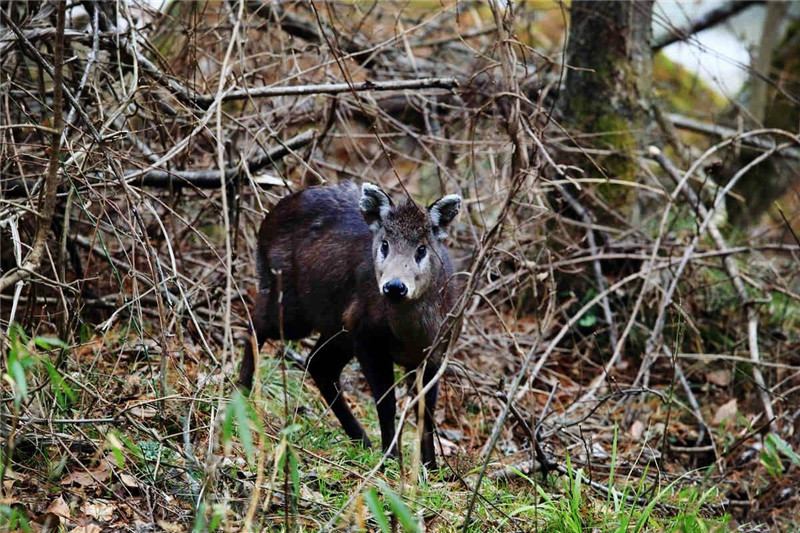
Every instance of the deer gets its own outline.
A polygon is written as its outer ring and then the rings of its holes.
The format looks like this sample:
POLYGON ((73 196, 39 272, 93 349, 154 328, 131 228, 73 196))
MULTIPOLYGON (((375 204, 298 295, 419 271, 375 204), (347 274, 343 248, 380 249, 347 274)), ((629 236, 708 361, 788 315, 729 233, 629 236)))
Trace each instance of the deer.
POLYGON ((341 384, 342 369, 356 357, 376 405, 383 453, 396 456, 395 429, 396 403, 394 388, 394 363, 406 369, 412 378, 421 372, 423 387, 434 381, 424 396, 423 428, 420 446, 421 463, 431 470, 436 468, 434 441, 434 411, 438 395, 437 374, 442 356, 430 350, 438 330, 461 293, 454 276, 451 257, 445 244, 448 228, 460 210, 462 199, 457 193, 443 196, 425 209, 410 198, 396 205, 380 187, 364 182, 360 188, 353 182, 314 187, 283 197, 263 220, 258 233, 256 255, 258 286, 238 381, 244 390, 251 390, 258 351, 267 339, 299 340, 318 332, 319 338, 306 360, 305 369, 349 438, 370 448, 371 440, 348 406, 341 384))

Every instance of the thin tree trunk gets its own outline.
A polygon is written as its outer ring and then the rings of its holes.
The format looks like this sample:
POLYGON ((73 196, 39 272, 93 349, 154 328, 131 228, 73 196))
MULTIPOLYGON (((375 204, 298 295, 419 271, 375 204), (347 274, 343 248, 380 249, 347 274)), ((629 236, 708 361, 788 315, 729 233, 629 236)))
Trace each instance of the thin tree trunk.
POLYGON ((788 3, 780 2, 769 2, 766 6, 766 13, 754 68, 755 72, 752 78, 752 91, 749 109, 755 120, 761 125, 764 121, 767 104, 768 80, 772 64, 773 53, 779 38, 778 28, 781 20, 788 8, 788 3))
MULTIPOLYGON (((626 2, 577 0, 572 3, 567 56, 568 69, 562 103, 566 122, 577 131, 593 134, 601 134, 579 144, 614 150, 616 154, 600 161, 599 173, 605 177, 633 180, 637 171, 636 149, 646 144, 645 132, 650 128, 649 104, 652 80, 651 22, 654 0, 635 0, 626 2)), ((618 188, 612 189, 600 189, 601 194, 622 196, 615 198, 607 198, 615 208, 631 205, 633 199, 629 197, 632 188, 618 188)))
POLYGON ((40 267, 44 253, 47 235, 51 227, 56 201, 58 170, 60 162, 60 150, 63 125, 63 101, 62 70, 64 62, 64 44, 65 12, 66 4, 65 0, 60 0, 57 5, 57 23, 54 50, 53 105, 53 129, 50 156, 44 179, 44 186, 40 191, 38 206, 38 216, 37 227, 31 251, 20 266, 0 278, 0 292, 17 283, 27 278, 40 267))

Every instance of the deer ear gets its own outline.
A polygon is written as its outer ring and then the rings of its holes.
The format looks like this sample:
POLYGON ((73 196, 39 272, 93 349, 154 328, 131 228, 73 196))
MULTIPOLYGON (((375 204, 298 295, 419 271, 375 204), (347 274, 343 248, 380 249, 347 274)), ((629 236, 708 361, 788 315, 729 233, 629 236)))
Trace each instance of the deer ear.
POLYGON ((359 206, 363 217, 370 228, 374 231, 380 228, 384 220, 392 209, 393 205, 389 197, 378 187, 369 183, 363 183, 359 206))
POLYGON ((460 209, 462 200, 461 196, 455 194, 451 194, 443 197, 432 204, 428 209, 434 235, 441 240, 446 239, 447 235, 446 230, 449 225, 457 215, 460 209))

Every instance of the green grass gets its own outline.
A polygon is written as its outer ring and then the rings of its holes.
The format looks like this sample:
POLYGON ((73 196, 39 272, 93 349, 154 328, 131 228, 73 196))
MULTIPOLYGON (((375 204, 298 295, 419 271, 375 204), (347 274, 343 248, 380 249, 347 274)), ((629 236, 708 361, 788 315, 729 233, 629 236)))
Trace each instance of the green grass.
MULTIPOLYGON (((318 393, 301 371, 287 368, 287 396, 291 413, 301 406, 304 413, 290 419, 299 428, 284 436, 298 459, 291 484, 301 496, 297 510, 299 522, 305 513, 311 513, 321 525, 341 510, 335 528, 352 527, 359 531, 358 524, 379 531, 390 531, 393 516, 400 531, 415 531, 423 521, 430 531, 459 531, 464 529, 465 510, 473 493, 463 483, 446 478, 446 469, 423 480, 409 472, 416 436, 414 427, 407 427, 403 435, 405 466, 401 473, 399 462, 391 458, 369 482, 362 484, 362 476, 374 468, 382 457, 378 448, 366 449, 347 440, 334 417, 327 413, 318 393), (319 501, 304 501, 302 494, 314 493, 319 501)), ((704 505, 716 496, 715 489, 686 488, 683 477, 654 487, 645 481, 648 477, 628 478, 616 475, 617 451, 615 440, 605 493, 589 486, 585 472, 566 459, 566 475, 551 475, 548 485, 519 471, 513 480, 501 481, 484 478, 467 531, 537 530, 542 532, 713 531, 725 527, 728 518, 703 518, 704 505), (646 503, 631 503, 640 499, 646 503)), ((284 413, 283 372, 277 359, 264 357, 261 369, 261 410, 271 413, 284 413)), ((380 440, 374 406, 368 396, 350 394, 359 404, 359 417, 374 443, 380 440)), ((466 475, 467 482, 474 485, 477 475, 466 475)), ((285 472, 279 472, 278 479, 285 479, 285 472)), ((272 528, 278 524, 262 523, 272 528)), ((268 439, 265 444, 275 449, 268 439)))
MULTIPOLYGON (((275 358, 264 356, 261 361, 258 389, 248 398, 235 391, 217 399, 215 385, 200 391, 192 427, 198 437, 191 453, 199 462, 186 461, 183 433, 169 434, 183 403, 168 404, 157 416, 139 414, 139 425, 85 426, 83 434, 95 441, 102 453, 39 455, 38 466, 28 460, 24 467, 46 471, 53 494, 61 491, 61 480, 69 473, 96 470, 102 456, 113 463, 114 475, 88 487, 85 494, 115 500, 122 474, 134 477, 141 486, 170 494, 175 516, 183 513, 182 523, 195 531, 232 530, 241 527, 248 508, 256 501, 255 526, 260 530, 316 531, 331 521, 333 530, 410 531, 471 531, 492 532, 534 530, 546 532, 709 531, 725 527, 726 518, 704 518, 705 504, 718 496, 713 486, 691 486, 684 477, 658 483, 649 474, 621 474, 617 467, 621 462, 615 439, 606 467, 605 492, 589 485, 586 471, 565 456, 564 473, 545 480, 519 472, 505 480, 484 477, 468 525, 464 522, 478 471, 462 472, 459 481, 447 467, 424 478, 411 469, 417 446, 416 429, 409 423, 402 436, 404 462, 392 458, 367 479, 383 457, 377 445, 368 450, 348 440, 305 373, 275 358), (260 491, 252 498, 257 483, 260 491)), ((29 394, 32 373, 45 364, 43 355, 21 337, 13 341, 5 380, 14 384, 12 391, 23 405, 29 394)), ((356 368, 346 370, 359 390, 349 395, 359 418, 375 444, 380 441, 375 407, 356 368)), ((783 476, 782 463, 800 461, 783 442, 773 439, 761 460, 775 476, 783 476)), ((10 507, 0 509, 2 521, 24 530, 26 517, 10 507)), ((49 391, 63 394, 66 402, 75 402, 78 393, 52 377, 49 391)), ((464 411, 465 423, 484 418, 481 414, 464 411)), ((489 432, 476 423, 474 431, 489 432)))
POLYGON ((539 499, 534 504, 520 504, 508 514, 515 517, 525 517, 536 523, 538 529, 543 532, 578 533, 585 531, 615 532, 640 531, 710 531, 722 528, 727 524, 728 517, 709 519, 702 517, 701 509, 717 492, 713 488, 701 493, 694 488, 678 489, 680 477, 656 491, 655 496, 647 496, 643 479, 638 482, 632 480, 619 486, 611 482, 607 484, 608 492, 605 498, 586 484, 586 478, 582 469, 575 469, 567 457, 566 476, 559 478, 554 487, 545 487, 519 472, 519 476, 535 487, 539 499), (633 504, 631 500, 641 500, 646 503, 633 504))

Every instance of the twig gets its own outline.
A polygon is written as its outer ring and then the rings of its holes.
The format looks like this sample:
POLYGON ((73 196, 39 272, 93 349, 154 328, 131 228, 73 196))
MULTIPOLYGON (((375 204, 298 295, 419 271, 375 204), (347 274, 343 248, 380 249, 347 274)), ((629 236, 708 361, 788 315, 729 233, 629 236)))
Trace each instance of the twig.
MULTIPOLYGON (((222 109, 218 104, 215 109, 216 158, 219 171, 219 178, 225 252, 224 258, 221 262, 224 270, 225 284, 223 303, 223 342, 221 352, 219 356, 220 366, 224 367, 232 350, 233 338, 231 315, 232 311, 231 306, 233 299, 233 258, 229 204, 225 170, 225 154, 222 129, 222 109)), ((234 27, 222 63, 218 83, 216 101, 221 97, 231 68, 231 58, 235 46, 240 37, 239 33, 243 20, 245 0, 239 0, 236 12, 234 27)), ((215 459, 211 443, 217 439, 216 433, 220 428, 212 427, 209 432, 209 444, 204 462, 203 477, 203 484, 207 485, 213 478, 215 459)), ((225 380, 219 380, 216 387, 218 397, 224 397, 225 380)), ((195 500, 198 508, 203 496, 201 492, 195 500)))
MULTIPOLYGON (((766 384, 758 364, 760 360, 758 341, 758 316, 754 303, 748 294, 741 277, 738 266, 732 256, 724 256, 723 261, 724 266, 745 309, 748 326, 748 342, 753 375, 766 416, 770 420, 774 420, 774 415, 766 384)), ((695 208, 703 219, 703 223, 693 241, 695 243, 706 227, 712 239, 718 248, 723 250, 727 248, 724 238, 713 220, 711 215, 719 203, 725 196, 725 192, 750 168, 771 154, 774 150, 767 152, 740 170, 726 186, 724 191, 718 198, 711 210, 707 209, 690 187, 684 187, 681 191, 695 208)), ((654 147, 650 147, 650 154, 664 169, 673 181, 677 184, 681 181, 680 173, 661 151, 654 147)), ((665 295, 662 305, 669 300, 682 270, 679 266, 672 284, 665 295)), ((770 425, 772 431, 776 431, 777 427, 774 423, 770 425)), ((680 266, 685 265, 687 261, 685 256, 680 266)))
MULTIPOLYGON (((57 10, 56 38, 54 48, 54 66, 52 76, 54 86, 53 95, 53 132, 51 138, 50 157, 44 178, 45 182, 44 186, 39 193, 39 213, 36 232, 31 250, 21 265, 0 278, 0 292, 17 283, 29 277, 31 273, 38 270, 42 262, 45 243, 54 216, 56 200, 58 172, 60 163, 61 136, 63 131, 63 97, 62 70, 64 62, 64 37, 66 0, 59 0, 57 10)), ((0 9, 4 19, 8 18, 4 10, 0 9)))
MULTIPOLYGON (((696 419, 700 423, 701 429, 696 442, 699 445, 707 434, 710 439, 715 458, 719 459, 720 455, 718 451, 710 428, 703 418, 701 408, 681 367, 676 358, 674 358, 675 375, 679 380, 688 400, 689 404, 696 419)), ((723 466, 718 461, 717 465, 721 475, 723 472, 723 466)), ((673 356, 668 347, 664 346, 667 356, 673 356)), ((667 427, 665 427, 664 436, 666 444, 667 427)))
MULTIPOLYGON (((735 138, 743 144, 766 150, 774 149, 776 145, 774 141, 751 136, 740 136, 741 132, 733 129, 692 119, 679 114, 672 113, 668 113, 664 116, 678 128, 703 134, 716 136, 724 139, 735 138)), ((780 155, 800 160, 800 150, 789 148, 782 151, 780 155)))
POLYGON ((495 25, 484 28, 480 28, 473 30, 459 33, 454 36, 435 38, 411 43, 411 48, 426 47, 433 47, 451 43, 455 41, 460 41, 482 36, 496 32, 497 28, 495 25))
MULTIPOLYGON (((715 153, 725 147, 742 139, 768 134, 775 134, 790 138, 796 144, 800 144, 800 138, 784 130, 768 128, 749 131, 738 135, 734 138, 724 140, 708 149, 698 158, 693 162, 669 197, 669 201, 663 211, 656 240, 653 244, 650 260, 650 269, 653 268, 665 234, 670 214, 683 188, 687 185, 688 181, 705 161, 715 153)), ((665 292, 655 324, 645 345, 645 358, 635 381, 637 385, 649 367, 651 357, 654 357, 656 343, 660 340, 666 314, 666 309, 677 286, 677 280, 685 268, 699 241, 700 235, 705 232, 706 225, 711 219, 706 218, 689 247, 684 248, 684 253, 678 268, 677 277, 665 292)), ((720 193, 712 209, 716 210, 727 193, 743 175, 753 167, 771 155, 775 151, 771 151, 756 158, 737 173, 720 193)), ((639 297, 640 301, 649 286, 648 280, 643 284, 639 297)), ((786 149, 789 144, 784 144, 779 149, 786 149)))
MULTIPOLYGON (((520 98, 512 97, 508 105, 508 113, 506 118, 508 134, 514 149, 511 167, 511 190, 508 198, 510 203, 516 195, 514 189, 522 186, 526 178, 525 174, 530 171, 531 162, 529 158, 527 145, 525 141, 520 98)), ((503 90, 506 94, 515 95, 519 93, 519 84, 514 74, 514 66, 516 62, 515 50, 509 37, 510 31, 514 24, 513 3, 502 6, 492 3, 490 7, 497 27, 497 42, 501 52, 501 66, 503 74, 503 90)), ((528 368, 538 347, 538 341, 523 361, 508 391, 508 399, 494 425, 489 440, 490 446, 480 470, 479 476, 475 483, 463 524, 463 532, 471 529, 471 516, 479 494, 483 477, 485 476, 491 455, 510 411, 512 403, 519 388, 527 375, 528 368)), ((537 171, 540 162, 537 156, 534 160, 537 171)), ((547 357, 541 357, 540 361, 543 365, 547 357)), ((532 377, 539 370, 532 370, 532 377)), ((537 364, 537 369, 542 367, 537 364)), ((493 229, 498 227, 496 223, 493 229)), ((500 222, 505 218, 500 218, 500 222)))
MULTIPOLYGON (((50 65, 44 58, 36 47, 25 37, 20 29, 3 9, 0 9, 0 17, 17 36, 21 45, 28 53, 45 71, 52 79, 56 79, 55 67, 50 65)), ((58 78, 62 83, 58 84, 58 94, 67 100, 73 108, 77 110, 82 120, 97 142, 101 143, 102 139, 95 129, 93 122, 68 87, 63 84, 62 76, 59 72, 58 78)), ((54 84, 54 101, 56 92, 54 84)), ((60 45, 63 47, 63 37, 60 45)))
MULTIPOLYGON (((263 98, 281 96, 292 96, 322 94, 335 94, 368 91, 396 91, 422 89, 452 89, 458 87, 458 82, 455 78, 449 77, 447 78, 425 78, 413 80, 367 81, 352 84, 344 83, 316 84, 276 87, 262 87, 250 89, 232 90, 222 94, 221 101, 232 101, 253 98, 263 98)), ((199 95, 190 97, 196 104, 202 107, 206 107, 216 100, 216 95, 199 95)))
POLYGON ((769 362, 763 360, 756 363, 749 358, 727 354, 686 353, 678 353, 679 358, 701 361, 727 361, 751 364, 757 364, 762 367, 783 369, 787 370, 796 371, 800 370, 800 366, 783 363, 769 362))
POLYGON ((780 205, 776 201, 775 205, 785 225, 791 234, 797 244, 800 246, 800 238, 797 233, 792 226, 790 222, 787 218, 783 210, 780 205))
POLYGON ((660 38, 655 40, 651 45, 652 50, 655 52, 673 43, 689 39, 692 35, 725 21, 732 16, 754 5, 764 3, 763 0, 746 0, 742 1, 730 1, 702 15, 688 25, 680 28, 671 27, 669 32, 660 38))
MULTIPOLYGON (((593 269, 599 292, 604 293, 606 288, 606 284, 600 260, 596 258, 600 255, 596 242, 595 231, 591 226, 594 222, 588 211, 561 185, 555 186, 573 210, 576 211, 587 226, 587 239, 592 260, 593 269)), ((612 346, 616 346, 618 341, 618 333, 616 324, 614 320, 607 294, 601 301, 601 305, 604 313, 605 320, 609 327, 609 338, 612 346)))
MULTIPOLYGON (((220 170, 172 171, 153 169, 129 171, 125 173, 125 180, 129 185, 160 187, 173 187, 190 186, 202 189, 207 188, 219 188, 221 183, 221 174, 220 170)), ((277 162, 293 150, 299 149, 313 141, 317 134, 317 129, 309 129, 295 136, 278 146, 271 149, 261 156, 245 161, 243 165, 225 168, 224 173, 226 182, 233 180, 245 173, 244 164, 247 167, 247 172, 254 173, 277 162)), ((255 181, 260 185, 282 185, 282 180, 260 180, 255 181)))
POLYGON ((557 466, 550 461, 542 448, 538 437, 516 407, 508 399, 503 392, 498 392, 496 395, 502 402, 507 403, 511 406, 511 413, 523 429, 528 437, 534 449, 539 468, 546 480, 548 473, 557 466))
MULTIPOLYGON (((277 22, 283 31, 288 34, 318 45, 328 44, 335 42, 339 50, 347 54, 339 59, 352 59, 364 67, 373 68, 379 63, 391 66, 392 70, 400 69, 408 73, 417 72, 413 62, 390 46, 403 37, 404 33, 395 36, 373 47, 362 35, 357 33, 348 38, 323 25, 319 19, 316 26, 289 12, 282 9, 279 4, 257 0, 247 0, 246 5, 248 10, 272 23, 277 22)), ((433 66, 428 60, 422 61, 418 59, 416 64, 425 63, 425 71, 434 72, 433 66)))
MULTIPOLYGON (((99 9, 95 9, 92 18, 92 26, 93 34, 92 47, 87 58, 87 63, 77 89, 75 98, 80 99, 88 79, 90 73, 97 59, 99 47, 99 33, 99 16, 98 18, 99 9)), ((76 110, 74 106, 69 112, 67 116, 67 123, 72 124, 76 110)))

